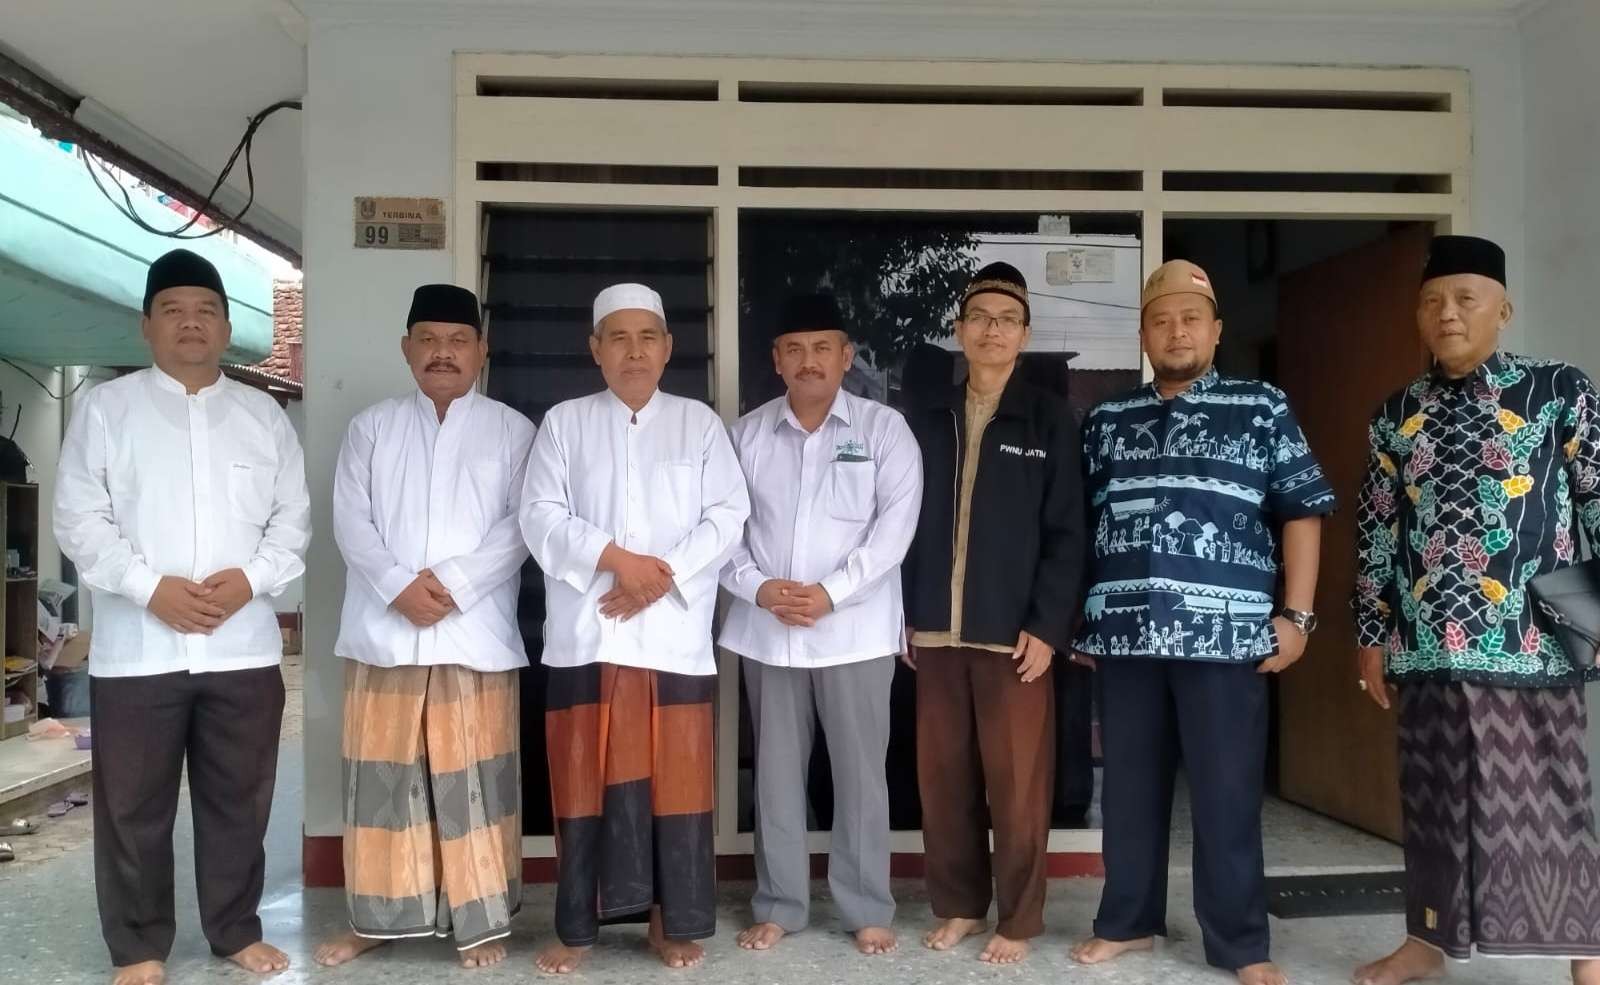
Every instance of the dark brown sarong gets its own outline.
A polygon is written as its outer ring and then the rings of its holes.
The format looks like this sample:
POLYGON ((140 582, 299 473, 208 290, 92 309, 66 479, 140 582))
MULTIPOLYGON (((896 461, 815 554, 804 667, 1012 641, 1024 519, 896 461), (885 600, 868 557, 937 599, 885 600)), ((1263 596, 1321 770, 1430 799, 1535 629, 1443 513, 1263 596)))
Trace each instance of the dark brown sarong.
POLYGON ((558 879, 555 922, 558 938, 570 948, 593 944, 603 923, 636 922, 659 904, 666 939, 699 940, 715 933, 713 702, 717 677, 689 676, 597 663, 578 668, 549 668, 546 710, 546 732, 557 839, 558 879))
POLYGON ((1600 958, 1600 844, 1596 840, 1590 797, 1584 695, 1580 688, 1507 688, 1448 682, 1421 682, 1400 685, 1399 742, 1404 821, 1408 933, 1453 959, 1466 960, 1475 948, 1483 956, 1573 958, 1600 958))

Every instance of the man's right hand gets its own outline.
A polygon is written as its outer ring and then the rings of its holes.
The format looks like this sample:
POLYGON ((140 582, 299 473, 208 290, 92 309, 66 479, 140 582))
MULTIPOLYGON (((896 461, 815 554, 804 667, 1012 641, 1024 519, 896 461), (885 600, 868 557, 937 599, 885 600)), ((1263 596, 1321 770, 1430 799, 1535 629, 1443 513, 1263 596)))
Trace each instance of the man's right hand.
POLYGON ((917 671, 917 660, 916 651, 912 641, 915 630, 908 625, 905 629, 904 636, 904 650, 900 660, 913 671, 917 671))
POLYGON ((671 589, 674 572, 666 562, 655 556, 636 554, 611 544, 601 556, 601 569, 612 573, 615 581, 612 594, 632 596, 651 604, 659 600, 671 589))
POLYGON ((454 611, 454 605, 447 591, 430 571, 422 571, 390 604, 417 628, 429 628, 454 611))
POLYGON ((181 633, 208 635, 223 622, 226 613, 223 607, 208 600, 211 590, 196 582, 174 576, 164 576, 160 580, 147 605, 148 610, 164 623, 181 633))
POLYGON ((1384 648, 1375 646, 1358 648, 1357 658, 1359 679, 1365 685, 1364 689, 1369 697, 1382 708, 1386 710, 1391 707, 1391 697, 1390 688, 1384 679, 1384 648))
POLYGON ((786 579, 770 579, 762 583, 757 593, 756 603, 759 607, 767 610, 787 626, 803 627, 808 624, 792 614, 774 608, 792 601, 790 594, 804 587, 803 583, 786 579))

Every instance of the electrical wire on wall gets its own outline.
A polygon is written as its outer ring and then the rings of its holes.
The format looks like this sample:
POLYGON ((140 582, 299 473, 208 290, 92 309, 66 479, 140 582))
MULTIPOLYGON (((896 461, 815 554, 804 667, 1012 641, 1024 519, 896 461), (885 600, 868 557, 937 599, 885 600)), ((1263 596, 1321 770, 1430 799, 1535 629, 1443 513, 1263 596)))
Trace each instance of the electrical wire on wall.
POLYGON ((85 374, 70 391, 58 395, 44 382, 20 365, 8 358, 0 357, 0 362, 24 376, 35 384, 53 399, 59 401, 64 400, 76 393, 90 378, 85 374))
POLYGON ((254 202, 255 190, 252 156, 253 140, 257 131, 265 120, 276 112, 286 109, 301 110, 302 102, 295 100, 283 100, 270 105, 250 118, 243 135, 225 163, 203 202, 194 204, 195 214, 177 229, 165 230, 152 225, 139 215, 127 188, 111 174, 106 164, 80 146, 77 152, 99 191, 123 215, 147 232, 167 238, 185 240, 206 238, 234 228, 250 209, 254 202), (228 179, 242 153, 244 159, 248 194, 244 206, 233 216, 227 218, 215 204, 216 196, 228 179), (223 216, 215 228, 196 233, 189 232, 203 218, 214 213, 223 216), (120 193, 122 201, 118 203, 102 180, 100 171, 105 172, 120 193))

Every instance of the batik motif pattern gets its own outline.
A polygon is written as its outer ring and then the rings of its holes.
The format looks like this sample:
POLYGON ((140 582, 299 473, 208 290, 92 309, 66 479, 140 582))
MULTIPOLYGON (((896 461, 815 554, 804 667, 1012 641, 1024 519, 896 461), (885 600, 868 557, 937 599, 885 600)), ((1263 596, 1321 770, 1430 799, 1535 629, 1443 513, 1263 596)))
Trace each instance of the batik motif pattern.
POLYGON ((1385 402, 1369 427, 1370 461, 1358 503, 1359 567, 1354 606, 1361 645, 1386 647, 1388 673, 1396 680, 1445 679, 1524 686, 1571 684, 1586 677, 1572 668, 1556 637, 1541 630, 1528 603, 1527 583, 1537 576, 1575 562, 1579 523, 1593 539, 1600 535, 1600 420, 1595 389, 1584 373, 1564 364, 1498 353, 1462 381, 1449 381, 1427 374, 1385 402))
POLYGON ((1285 521, 1332 512, 1335 498, 1282 392, 1261 382, 1223 378, 1213 370, 1169 402, 1151 384, 1096 407, 1086 423, 1084 458, 1094 522, 1094 551, 1085 622, 1075 646, 1081 652, 1102 656, 1140 656, 1229 661, 1256 661, 1275 652, 1278 642, 1271 623, 1279 564, 1278 529, 1285 521))
POLYGON ((1600 848, 1594 832, 1585 736, 1586 713, 1582 688, 1510 688, 1425 680, 1400 686, 1399 739, 1403 802, 1408 933, 1459 960, 1474 952, 1495 956, 1600 957, 1600 848))

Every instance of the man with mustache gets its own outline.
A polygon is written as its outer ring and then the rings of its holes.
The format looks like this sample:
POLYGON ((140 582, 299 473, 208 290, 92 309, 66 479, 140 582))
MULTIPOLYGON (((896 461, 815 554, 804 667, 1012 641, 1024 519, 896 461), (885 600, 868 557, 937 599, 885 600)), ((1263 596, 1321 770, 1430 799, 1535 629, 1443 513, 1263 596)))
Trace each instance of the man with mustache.
POLYGON ((828 879, 840 922, 863 955, 887 954, 897 946, 891 926, 895 907, 889 886, 889 805, 885 772, 890 724, 890 690, 905 637, 900 568, 915 529, 922 483, 920 454, 909 428, 898 411, 840 389, 856 354, 833 295, 819 294, 788 298, 772 330, 774 365, 788 392, 746 415, 733 428, 733 440, 750 489, 753 516, 721 579, 734 598, 720 643, 742 657, 756 748, 755 784, 757 888, 752 904, 756 924, 739 935, 740 947, 764 951, 808 924, 810 888, 806 785, 817 716, 822 720, 835 790, 828 879))
POLYGON ((699 941, 715 933, 713 702, 717 672, 711 633, 720 570, 740 537, 750 509, 745 483, 724 425, 711 407, 657 389, 673 348, 660 295, 642 284, 618 284, 594 299, 590 349, 608 389, 551 408, 533 445, 520 512, 521 531, 545 576, 547 613, 542 661, 547 667, 546 735, 558 848, 558 879, 555 920, 559 942, 540 951, 536 967, 549 975, 575 972, 605 922, 649 920, 649 945, 670 969, 697 966, 705 957, 699 941))
POLYGON ((289 957, 263 940, 258 910, 266 868, 263 842, 271 808, 285 694, 281 671, 282 639, 270 600, 304 572, 303 554, 310 537, 310 507, 300 446, 286 414, 268 394, 224 377, 220 363, 231 341, 228 298, 216 267, 196 253, 177 248, 149 267, 141 327, 155 365, 93 388, 72 415, 58 466, 54 526, 59 544, 92 594, 95 622, 91 648, 95 893, 117 985, 159 985, 174 937, 173 824, 185 767, 192 801, 197 892, 202 928, 213 953, 260 975, 287 969, 289 957))
POLYGON ((1165 930, 1169 832, 1175 772, 1180 753, 1189 781, 1195 839, 1195 904, 1208 963, 1237 975, 1242 985, 1283 985, 1286 977, 1270 962, 1261 816, 1268 733, 1268 674, 1280 673, 1301 658, 1312 630, 1322 516, 1334 510, 1334 496, 1281 390, 1257 381, 1222 377, 1212 362, 1223 329, 1209 276, 1193 263, 1174 259, 1154 271, 1142 291, 1140 340, 1154 373, 1153 382, 1097 406, 1084 424, 1085 468, 1095 534, 1086 612, 1072 659, 1096 668, 1101 680, 1105 884, 1092 938, 1071 953, 1080 964, 1100 964, 1129 951, 1148 949, 1165 930), (1283 595, 1276 598, 1281 553, 1283 595))
POLYGON ((1538 956, 1570 959, 1573 982, 1600 984, 1600 855, 1591 810, 1584 685, 1598 676, 1586 657, 1576 665, 1530 599, 1529 582, 1577 562, 1580 532, 1600 544, 1600 400, 1589 377, 1573 366, 1500 351, 1501 334, 1512 316, 1502 248, 1476 236, 1435 237, 1421 279, 1415 322, 1435 366, 1381 406, 1370 427, 1370 462, 1358 504, 1359 568, 1355 597, 1360 687, 1384 709, 1397 697, 1406 879, 1406 941, 1395 953, 1354 973, 1357 985, 1389 985, 1442 976, 1445 958, 1538 956))
POLYGON ((487 353, 478 302, 472 292, 448 283, 418 287, 399 343, 418 388, 368 408, 352 420, 340 453, 334 483, 334 533, 347 567, 347 584, 336 655, 345 658, 344 737, 344 872, 350 931, 316 949, 319 964, 337 966, 391 939, 452 937, 464 968, 486 967, 503 960, 510 921, 521 905, 519 670, 528 663, 516 617, 521 567, 528 557, 515 515, 535 426, 513 408, 478 393, 477 384, 487 353))

